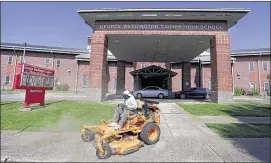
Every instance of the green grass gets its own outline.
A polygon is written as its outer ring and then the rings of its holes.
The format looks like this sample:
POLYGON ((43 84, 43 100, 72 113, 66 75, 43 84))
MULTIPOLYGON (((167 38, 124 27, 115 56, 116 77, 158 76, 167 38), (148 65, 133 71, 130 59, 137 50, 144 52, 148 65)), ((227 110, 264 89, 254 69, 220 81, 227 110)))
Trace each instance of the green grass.
POLYGON ((48 101, 45 103, 47 107, 35 110, 28 112, 20 112, 19 109, 22 108, 23 104, 22 102, 1 102, 1 130, 20 130, 26 128, 27 131, 80 131, 83 123, 92 125, 101 123, 101 119, 109 120, 112 119, 114 110, 116 106, 116 104, 92 102, 76 101, 48 101))
POLYGON ((238 103, 234 104, 179 104, 182 108, 194 115, 201 116, 248 116, 265 117, 270 116, 270 104, 254 103, 238 103))
POLYGON ((1 90, 1 93, 14 93, 21 92, 25 92, 25 90, 13 90, 9 89, 11 90, 1 90))
POLYGON ((228 124, 218 124, 212 123, 214 124, 208 124, 206 125, 214 131, 214 132, 223 137, 238 138, 255 138, 270 137, 270 124, 240 124, 236 123, 228 124))

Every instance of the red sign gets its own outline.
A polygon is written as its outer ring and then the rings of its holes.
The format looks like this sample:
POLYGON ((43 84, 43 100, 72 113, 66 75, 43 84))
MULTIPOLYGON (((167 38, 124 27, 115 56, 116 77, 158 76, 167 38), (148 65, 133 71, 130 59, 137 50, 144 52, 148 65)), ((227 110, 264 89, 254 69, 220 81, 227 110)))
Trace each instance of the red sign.
POLYGON ((29 104, 34 103, 40 103, 40 105, 44 105, 45 94, 45 90, 52 90, 54 86, 54 70, 44 68, 27 64, 17 64, 16 69, 16 74, 14 80, 14 84, 13 89, 24 89, 26 90, 25 101, 24 107, 29 107, 29 104))

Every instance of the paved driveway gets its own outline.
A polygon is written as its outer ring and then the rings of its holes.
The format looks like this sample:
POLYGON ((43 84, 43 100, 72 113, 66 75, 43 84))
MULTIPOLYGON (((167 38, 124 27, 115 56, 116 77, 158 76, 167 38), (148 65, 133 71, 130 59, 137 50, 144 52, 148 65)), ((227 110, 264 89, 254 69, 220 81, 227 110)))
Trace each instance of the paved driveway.
POLYGON ((128 162, 132 162, 136 161, 141 162, 171 162, 175 161, 186 162, 194 162, 203 161, 208 162, 261 161, 265 161, 270 160, 270 139, 225 139, 221 138, 204 125, 201 120, 190 115, 173 103, 161 103, 160 107, 162 111, 161 118, 161 139, 157 144, 150 146, 146 146, 131 154, 123 156, 113 156, 106 160, 97 160, 94 147, 89 143, 82 142, 80 138, 80 132, 78 129, 78 133, 53 133, 31 132, 23 132, 12 135, 12 132, 1 132, 1 162, 7 158, 11 161, 53 161, 60 162, 77 161, 84 162, 88 161, 93 162, 99 161, 128 162))

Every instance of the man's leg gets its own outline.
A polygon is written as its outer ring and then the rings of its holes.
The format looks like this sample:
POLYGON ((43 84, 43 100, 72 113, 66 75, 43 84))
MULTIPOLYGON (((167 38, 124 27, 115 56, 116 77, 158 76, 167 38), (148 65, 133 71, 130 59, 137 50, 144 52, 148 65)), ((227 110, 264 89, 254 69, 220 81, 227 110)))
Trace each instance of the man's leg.
POLYGON ((113 122, 116 122, 116 124, 119 120, 120 116, 123 112, 123 110, 119 107, 118 106, 115 110, 113 118, 113 122))
POLYGON ((124 125, 128 117, 128 111, 126 110, 125 109, 121 115, 121 119, 119 123, 120 127, 122 128, 124 125))

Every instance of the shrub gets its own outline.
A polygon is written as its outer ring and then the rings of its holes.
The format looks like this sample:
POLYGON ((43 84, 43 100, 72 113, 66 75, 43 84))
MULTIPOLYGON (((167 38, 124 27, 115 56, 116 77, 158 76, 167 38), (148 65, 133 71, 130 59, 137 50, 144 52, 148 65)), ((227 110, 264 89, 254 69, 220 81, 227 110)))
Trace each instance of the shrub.
POLYGON ((236 96, 240 96, 245 94, 245 92, 243 88, 235 88, 235 94, 236 96))
POLYGON ((257 89, 253 88, 252 89, 249 93, 249 95, 255 96, 260 95, 259 91, 257 89))
POLYGON ((70 88, 68 84, 60 84, 55 86, 57 87, 55 88, 57 92, 58 91, 69 91, 69 87, 70 88))

